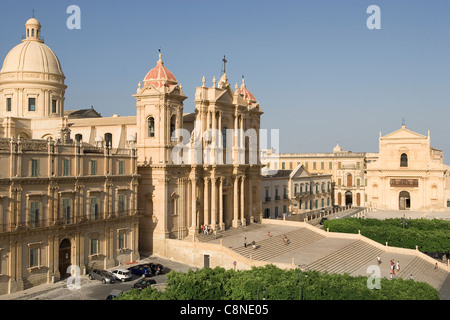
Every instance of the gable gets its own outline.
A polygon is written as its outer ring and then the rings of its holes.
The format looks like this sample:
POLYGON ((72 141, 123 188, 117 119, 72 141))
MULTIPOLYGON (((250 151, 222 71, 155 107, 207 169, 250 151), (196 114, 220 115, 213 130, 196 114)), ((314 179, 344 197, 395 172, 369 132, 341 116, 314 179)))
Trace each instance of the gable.
POLYGON ((305 177, 309 177, 312 175, 302 166, 304 165, 300 164, 293 170, 290 176, 290 178, 298 178, 305 177))
POLYGON ((381 137, 380 136, 380 140, 403 140, 418 139, 425 140, 428 138, 425 136, 420 134, 405 128, 406 127, 402 127, 402 128, 396 131, 381 137))

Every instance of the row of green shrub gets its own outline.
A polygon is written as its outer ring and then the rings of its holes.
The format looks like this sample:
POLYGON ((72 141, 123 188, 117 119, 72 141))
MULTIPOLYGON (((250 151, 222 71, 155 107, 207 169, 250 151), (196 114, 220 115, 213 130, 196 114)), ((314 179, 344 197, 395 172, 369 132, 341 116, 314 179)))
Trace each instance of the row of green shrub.
MULTIPOLYGON (((207 268, 196 271, 190 271, 186 273, 171 271, 168 275, 167 287, 161 292, 151 287, 141 290, 134 289, 121 295, 119 299, 124 300, 254 300, 264 298, 268 300, 298 300, 300 295, 300 269, 283 270, 271 265, 242 271, 228 270, 218 267, 213 269, 207 268)), ((380 289, 369 289, 367 283, 368 277, 353 277, 346 274, 331 274, 314 271, 302 272, 302 299, 307 300, 439 300, 439 292, 428 284, 411 280, 380 278, 380 289)))
POLYGON ((427 219, 406 219, 406 225, 402 225, 402 219, 388 219, 384 220, 370 219, 347 218, 345 219, 338 219, 328 220, 324 222, 324 229, 328 229, 332 232, 351 233, 358 233, 359 229, 362 235, 382 244, 388 243, 391 246, 413 249, 417 246, 420 251, 430 253, 439 253, 448 254, 450 251, 450 221, 435 219, 431 220, 427 219))

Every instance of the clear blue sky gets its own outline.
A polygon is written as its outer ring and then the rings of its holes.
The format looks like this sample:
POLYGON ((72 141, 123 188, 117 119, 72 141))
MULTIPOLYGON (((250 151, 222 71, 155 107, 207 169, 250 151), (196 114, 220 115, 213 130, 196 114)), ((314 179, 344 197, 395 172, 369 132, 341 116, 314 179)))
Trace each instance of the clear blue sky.
POLYGON ((444 150, 446 158, 450 156, 449 122, 450 110, 450 1, 396 1, 370 1, 358 0, 322 1, 318 0, 300 1, 281 0, 277 1, 206 1, 201 0, 143 1, 42 1, 2 0, 0 6, 0 56, 2 61, 9 50, 21 41, 25 21, 32 16, 32 8, 43 26, 42 33, 46 43, 58 55, 67 79, 66 110, 94 106, 103 116, 120 115, 135 115, 135 101, 133 97, 138 84, 155 64, 160 46, 165 64, 176 76, 188 98, 185 102, 185 112, 193 112, 195 88, 201 85, 202 76, 211 86, 213 76, 220 77, 222 56, 227 56, 227 75, 232 86, 245 75, 247 87, 259 100, 263 111, 262 128, 280 129, 280 152, 330 152, 337 142, 346 150, 378 152, 378 133, 386 134, 399 129, 404 117, 408 128, 425 135, 431 130, 432 146, 444 150), (381 30, 370 30, 366 27, 367 7, 373 4, 381 7, 381 30), (81 8, 81 30, 70 30, 66 28, 67 7, 73 4, 81 8))

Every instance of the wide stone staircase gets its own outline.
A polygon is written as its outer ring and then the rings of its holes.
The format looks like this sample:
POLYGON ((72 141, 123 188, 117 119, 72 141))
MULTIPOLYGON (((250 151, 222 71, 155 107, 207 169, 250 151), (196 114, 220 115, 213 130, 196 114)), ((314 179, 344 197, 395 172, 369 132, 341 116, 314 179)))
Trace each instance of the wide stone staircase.
MULTIPOLYGON (((332 237, 328 238, 321 233, 309 228, 299 227, 299 228, 287 230, 286 233, 279 233, 270 237, 266 237, 256 242, 256 249, 253 248, 250 242, 245 246, 235 246, 230 248, 237 253, 247 258, 254 260, 270 262, 277 261, 277 257, 287 254, 292 251, 294 257, 305 246, 310 245, 319 240, 325 239, 321 243, 322 247, 325 241, 333 241, 332 237), (290 241, 287 246, 283 241, 285 234, 290 241)), ((381 256, 389 251, 379 246, 374 245, 362 240, 356 239, 345 246, 325 254, 308 265, 308 270, 314 270, 331 273, 347 273, 353 275, 367 275, 366 270, 368 266, 377 264, 377 256, 381 256)), ((429 284, 442 292, 446 292, 442 299, 450 299, 449 292, 445 291, 445 285, 449 283, 450 272, 439 268, 435 271, 434 264, 421 257, 412 256, 407 263, 402 264, 400 272, 396 276, 405 279, 409 279, 412 273, 415 281, 425 282, 429 284)), ((216 236, 212 235, 197 234, 198 241, 206 242, 237 235, 241 242, 241 236, 243 232, 251 231, 258 232, 258 229, 264 228, 264 225, 258 224, 250 224, 250 225, 238 228, 231 228, 225 231, 220 231, 216 236)), ((389 273, 382 264, 382 276, 388 277, 389 273)), ((266 232, 266 230, 261 230, 261 232, 266 232)))
POLYGON ((356 241, 314 262, 308 266, 308 269, 332 273, 348 273, 350 274, 371 262, 372 261, 375 265, 377 256, 382 254, 384 251, 362 241, 356 241))
POLYGON ((435 271, 433 264, 423 259, 416 257, 407 265, 403 268, 401 268, 398 277, 405 279, 410 279, 412 273, 414 281, 424 282, 428 283, 434 287, 439 288, 445 281, 449 274, 448 272, 439 268, 435 271))
POLYGON ((325 237, 304 227, 299 229, 265 239, 256 243, 256 249, 254 249, 250 242, 246 247, 244 246, 233 248, 234 251, 248 258, 252 258, 254 260, 269 261, 275 257, 283 254, 292 251, 321 239, 325 237), (289 245, 282 241, 285 235, 289 240, 289 245))

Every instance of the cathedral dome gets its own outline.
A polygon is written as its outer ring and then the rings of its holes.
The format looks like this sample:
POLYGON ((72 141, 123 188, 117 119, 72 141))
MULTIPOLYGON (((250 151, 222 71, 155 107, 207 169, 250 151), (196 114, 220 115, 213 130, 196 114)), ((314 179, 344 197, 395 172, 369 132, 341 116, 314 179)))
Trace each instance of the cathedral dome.
POLYGON ((164 65, 161 54, 159 54, 159 59, 156 66, 148 72, 146 76, 143 81, 144 86, 151 85, 158 89, 164 86, 176 85, 179 83, 175 77, 172 72, 167 69, 164 65))
MULTIPOLYGON (((40 32, 41 26, 38 20, 33 17, 26 22, 26 35, 21 44, 14 47, 7 55, 4 61, 2 69, 0 71, 0 75, 3 75, 7 73, 36 73, 56 76, 57 78, 64 77, 60 62, 54 52, 47 46, 46 46, 41 38, 40 32)), ((51 80, 52 77, 41 78, 38 80, 51 80)), ((54 76, 52 80, 58 80, 54 78, 54 76)))

